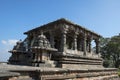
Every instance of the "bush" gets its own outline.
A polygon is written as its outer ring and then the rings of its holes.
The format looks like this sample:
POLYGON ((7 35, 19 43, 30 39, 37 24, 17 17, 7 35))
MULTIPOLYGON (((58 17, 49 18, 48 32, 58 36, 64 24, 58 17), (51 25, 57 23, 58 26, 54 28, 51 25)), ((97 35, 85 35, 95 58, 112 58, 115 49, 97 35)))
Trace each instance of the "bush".
POLYGON ((120 67, 118 70, 118 75, 120 78, 120 67))

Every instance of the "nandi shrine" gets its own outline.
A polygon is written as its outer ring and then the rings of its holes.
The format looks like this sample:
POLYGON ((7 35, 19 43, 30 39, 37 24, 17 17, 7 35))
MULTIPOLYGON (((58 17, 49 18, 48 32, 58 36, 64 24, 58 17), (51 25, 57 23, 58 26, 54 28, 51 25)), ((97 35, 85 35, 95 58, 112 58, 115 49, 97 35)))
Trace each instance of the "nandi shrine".
MULTIPOLYGON (((101 57, 100 52, 99 53, 100 49, 99 43, 100 45, 100 40, 99 40, 101 36, 98 34, 72 22, 63 18, 62 18, 36 28, 28 31, 23 34, 27 35, 27 36, 24 41, 21 40, 17 42, 13 49, 13 50, 8 51, 11 53, 11 57, 9 58, 8 63, 7 65, 1 65, 0 63, 0 69, 4 70, 4 74, 5 75, 0 76, 0 80, 113 80, 117 78, 118 78, 117 72, 117 68, 105 68, 102 66, 103 60, 101 57), (92 42, 94 42, 95 46, 95 50, 92 50, 92 42), (8 72, 13 74, 6 75, 8 72)), ((0 74, 3 73, 3 72, 0 72, 0 74)))

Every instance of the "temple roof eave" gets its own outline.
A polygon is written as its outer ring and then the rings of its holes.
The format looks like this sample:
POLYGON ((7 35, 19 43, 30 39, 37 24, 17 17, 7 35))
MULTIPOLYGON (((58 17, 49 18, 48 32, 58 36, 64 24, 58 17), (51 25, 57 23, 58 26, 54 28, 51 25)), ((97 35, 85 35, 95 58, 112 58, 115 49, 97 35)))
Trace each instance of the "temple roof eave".
POLYGON ((7 52, 14 53, 28 53, 28 51, 24 51, 16 50, 11 50, 7 52))
POLYGON ((55 51, 55 52, 59 50, 52 48, 38 47, 31 47, 31 49, 36 49, 49 51, 55 51))

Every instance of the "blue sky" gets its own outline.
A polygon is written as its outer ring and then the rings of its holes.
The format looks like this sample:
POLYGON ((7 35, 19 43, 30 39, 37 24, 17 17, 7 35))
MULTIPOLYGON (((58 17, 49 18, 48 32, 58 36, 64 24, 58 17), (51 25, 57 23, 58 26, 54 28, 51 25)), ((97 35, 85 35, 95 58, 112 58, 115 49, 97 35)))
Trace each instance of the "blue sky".
POLYGON ((53 21, 60 18, 66 18, 70 20, 91 30, 95 32, 96 32, 104 37, 110 37, 119 34, 120 30, 120 0, 0 0, 0 35, 1 33, 0 40, 0 61, 7 61, 10 56, 10 53, 6 52, 11 49, 17 40, 22 39, 22 40, 26 37, 23 33, 28 30, 32 29, 43 24, 53 21))

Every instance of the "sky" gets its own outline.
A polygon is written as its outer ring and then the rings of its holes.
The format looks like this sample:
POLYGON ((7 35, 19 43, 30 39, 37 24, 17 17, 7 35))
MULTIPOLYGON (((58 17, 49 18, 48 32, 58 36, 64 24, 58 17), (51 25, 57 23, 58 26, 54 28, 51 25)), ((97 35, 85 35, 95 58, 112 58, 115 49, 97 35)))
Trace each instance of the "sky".
POLYGON ((18 40, 22 39, 23 41, 26 36, 23 33, 29 30, 52 21, 62 18, 65 18, 88 29, 97 33, 103 36, 104 37, 110 37, 116 35, 118 35, 120 32, 120 0, 0 0, 0 43, 0 61, 7 61, 11 54, 7 52, 10 50, 11 50, 18 40))

